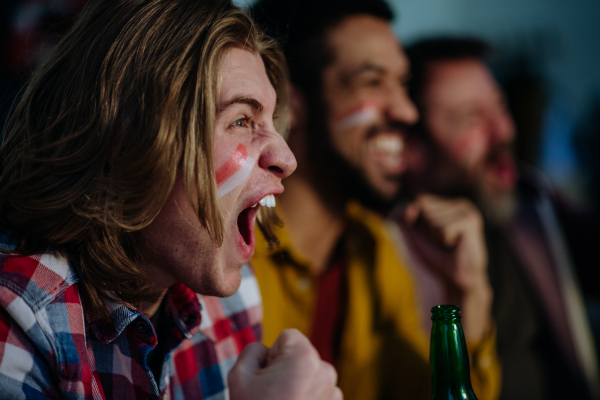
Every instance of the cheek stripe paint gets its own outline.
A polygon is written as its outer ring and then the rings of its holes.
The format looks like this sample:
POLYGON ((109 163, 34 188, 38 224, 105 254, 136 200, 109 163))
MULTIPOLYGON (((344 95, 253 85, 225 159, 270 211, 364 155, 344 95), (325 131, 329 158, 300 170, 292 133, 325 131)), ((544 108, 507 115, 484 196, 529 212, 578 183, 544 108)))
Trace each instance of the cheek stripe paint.
POLYGON ((245 182, 254 168, 254 159, 247 154, 247 149, 241 144, 240 144, 230 159, 216 171, 216 178, 218 189, 218 196, 221 197, 229 192, 239 185, 245 182))
POLYGON ((242 184, 247 180, 251 173, 253 169, 255 164, 254 159, 249 155, 239 170, 235 173, 220 186, 218 188, 218 193, 219 197, 223 196, 236 187, 242 184))
POLYGON ((340 129, 347 130, 356 127, 356 126, 366 124, 375 121, 379 117, 379 112, 377 108, 373 106, 367 106, 369 107, 364 107, 352 113, 340 121, 339 124, 340 129))
POLYGON ((244 145, 240 144, 230 159, 224 164, 216 171, 216 179, 217 185, 219 185, 236 173, 242 166, 246 160, 247 156, 247 150, 244 145))

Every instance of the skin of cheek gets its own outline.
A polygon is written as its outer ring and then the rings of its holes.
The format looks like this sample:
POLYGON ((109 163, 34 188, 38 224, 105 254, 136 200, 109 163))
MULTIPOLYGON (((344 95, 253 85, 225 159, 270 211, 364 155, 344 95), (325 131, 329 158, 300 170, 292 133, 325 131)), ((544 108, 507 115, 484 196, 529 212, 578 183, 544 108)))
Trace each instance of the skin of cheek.
POLYGON ((455 159, 465 166, 470 167, 479 163, 485 153, 486 143, 484 136, 475 132, 465 135, 453 144, 452 152, 455 159))
POLYGON ((255 160, 250 156, 249 156, 246 148, 243 144, 239 144, 232 156, 222 165, 216 170, 216 177, 219 199, 246 181, 250 175, 255 164, 255 160))

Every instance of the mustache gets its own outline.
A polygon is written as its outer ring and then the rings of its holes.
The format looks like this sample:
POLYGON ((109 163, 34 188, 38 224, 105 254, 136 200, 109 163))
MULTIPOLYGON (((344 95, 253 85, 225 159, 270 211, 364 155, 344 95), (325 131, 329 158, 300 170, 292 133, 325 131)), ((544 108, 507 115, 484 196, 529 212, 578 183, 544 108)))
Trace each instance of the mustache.
POLYGON ((394 131, 400 134, 407 136, 411 129, 411 125, 398 121, 390 121, 382 124, 374 124, 369 128, 367 133, 368 137, 374 136, 377 133, 394 131))
POLYGON ((501 143, 496 145, 490 149, 486 158, 487 162, 489 163, 493 162, 497 160, 508 156, 512 158, 514 157, 514 147, 512 143, 501 143))

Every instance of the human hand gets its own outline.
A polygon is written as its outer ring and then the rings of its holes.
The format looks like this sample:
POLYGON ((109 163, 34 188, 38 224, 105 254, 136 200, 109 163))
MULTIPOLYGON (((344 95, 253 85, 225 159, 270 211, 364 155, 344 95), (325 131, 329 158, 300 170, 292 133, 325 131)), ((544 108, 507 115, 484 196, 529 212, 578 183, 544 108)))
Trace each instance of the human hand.
POLYGON ((492 293, 487 274, 487 265, 488 261, 481 214, 468 199, 448 199, 424 193, 406 207, 404 218, 409 240, 420 259, 439 274, 446 283, 448 294, 448 302, 459 305, 463 316, 462 323, 467 339, 478 340, 487 332, 491 319, 491 309, 492 293))
POLYGON ((337 374, 333 366, 321 360, 318 353, 305 336, 295 329, 289 329, 282 332, 272 347, 268 348, 260 343, 251 343, 243 350, 228 376, 228 383, 231 400, 303 400, 307 399, 324 400, 343 400, 342 391, 336 386, 337 374))

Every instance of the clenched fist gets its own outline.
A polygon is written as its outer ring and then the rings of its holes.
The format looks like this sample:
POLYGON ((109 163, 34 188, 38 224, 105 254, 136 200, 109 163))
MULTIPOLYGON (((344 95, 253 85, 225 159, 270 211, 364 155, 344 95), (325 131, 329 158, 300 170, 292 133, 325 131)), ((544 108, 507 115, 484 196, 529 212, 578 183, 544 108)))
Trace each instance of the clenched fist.
POLYGON ((295 329, 284 330, 272 347, 268 348, 260 343, 252 343, 243 350, 228 376, 228 382, 231 400, 304 400, 308 399, 321 400, 343 400, 342 391, 337 386, 337 374, 333 366, 321 360, 318 353, 305 336, 295 329))

